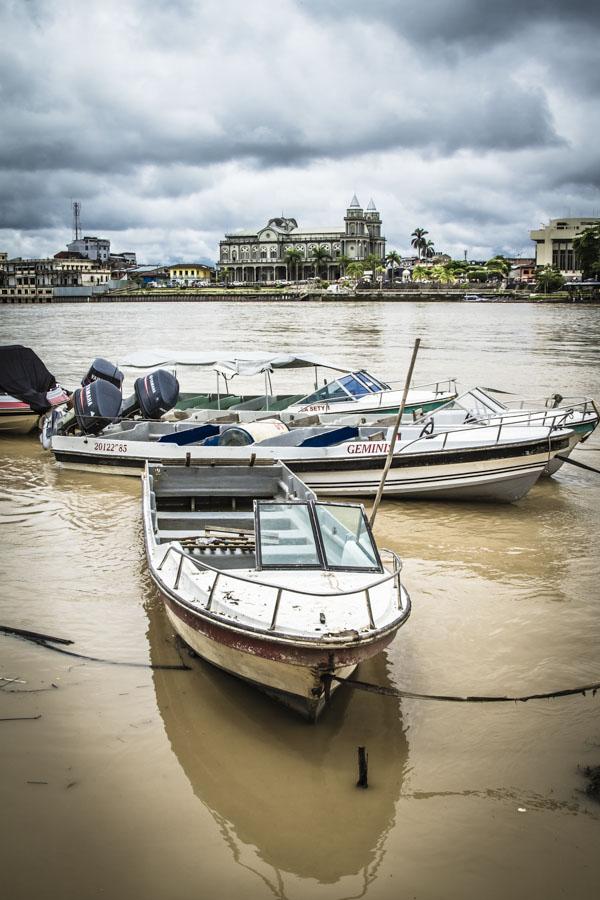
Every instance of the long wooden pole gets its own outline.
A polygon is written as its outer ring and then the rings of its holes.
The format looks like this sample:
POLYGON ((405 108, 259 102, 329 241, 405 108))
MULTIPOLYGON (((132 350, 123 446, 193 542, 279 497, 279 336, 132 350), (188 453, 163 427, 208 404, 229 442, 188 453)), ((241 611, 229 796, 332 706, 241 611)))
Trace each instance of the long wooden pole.
POLYGON ((416 338, 411 360, 406 379, 402 399, 392 432, 388 454, 370 517, 370 524, 372 528, 382 496, 386 480, 392 461, 394 453, 396 441, 402 418, 410 385, 418 351, 420 344, 420 338, 416 338))

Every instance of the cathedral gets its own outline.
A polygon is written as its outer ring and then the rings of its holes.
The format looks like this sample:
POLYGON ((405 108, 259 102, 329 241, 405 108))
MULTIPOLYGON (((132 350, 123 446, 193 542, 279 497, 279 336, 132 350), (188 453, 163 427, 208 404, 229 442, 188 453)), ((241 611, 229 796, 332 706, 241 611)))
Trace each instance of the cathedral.
POLYGON ((224 235, 225 239, 220 242, 220 269, 228 269, 230 280, 244 284, 269 283, 286 280, 303 280, 320 274, 332 281, 341 275, 340 258, 350 261, 363 261, 372 253, 383 259, 385 255, 385 239, 381 233, 381 218, 372 199, 364 211, 355 194, 344 216, 344 226, 340 228, 326 228, 300 229, 295 218, 279 217, 270 219, 266 225, 257 231, 239 231, 224 235), (318 266, 312 256, 316 247, 322 248, 328 255, 318 266), (285 255, 291 250, 297 251, 296 261, 290 263, 285 255))

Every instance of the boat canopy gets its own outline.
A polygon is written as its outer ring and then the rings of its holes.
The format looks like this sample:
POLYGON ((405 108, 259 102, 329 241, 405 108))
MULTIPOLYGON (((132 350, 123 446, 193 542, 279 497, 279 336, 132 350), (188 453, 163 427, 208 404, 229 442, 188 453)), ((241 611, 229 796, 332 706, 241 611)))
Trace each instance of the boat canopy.
POLYGON ((121 359, 119 364, 126 367, 147 369, 163 366, 210 366, 228 377, 232 375, 253 375, 281 368, 321 367, 344 372, 348 371, 347 367, 340 366, 315 354, 293 354, 283 353, 275 354, 259 351, 223 352, 215 351, 211 353, 205 352, 160 350, 135 351, 121 359))

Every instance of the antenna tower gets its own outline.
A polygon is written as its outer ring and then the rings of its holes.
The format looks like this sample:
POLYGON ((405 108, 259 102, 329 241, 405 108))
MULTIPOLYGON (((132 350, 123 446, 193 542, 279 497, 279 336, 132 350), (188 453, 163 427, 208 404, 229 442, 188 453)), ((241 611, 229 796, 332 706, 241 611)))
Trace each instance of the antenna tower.
POLYGON ((75 201, 72 203, 73 215, 73 233, 75 242, 81 238, 81 204, 79 201, 75 201))

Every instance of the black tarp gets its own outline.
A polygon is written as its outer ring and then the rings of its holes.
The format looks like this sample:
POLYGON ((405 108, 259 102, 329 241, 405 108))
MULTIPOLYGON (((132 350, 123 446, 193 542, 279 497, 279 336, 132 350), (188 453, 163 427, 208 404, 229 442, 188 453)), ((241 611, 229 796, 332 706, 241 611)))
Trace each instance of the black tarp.
POLYGON ((35 412, 42 413, 50 408, 50 404, 45 396, 46 392, 56 386, 56 380, 33 350, 21 345, 0 346, 0 391, 10 395, 24 402, 28 403, 35 412))

